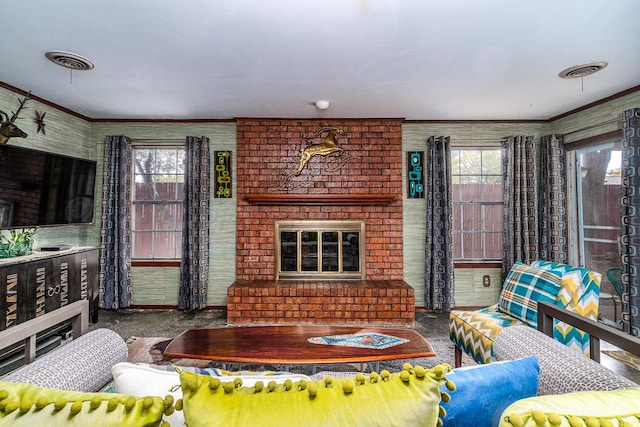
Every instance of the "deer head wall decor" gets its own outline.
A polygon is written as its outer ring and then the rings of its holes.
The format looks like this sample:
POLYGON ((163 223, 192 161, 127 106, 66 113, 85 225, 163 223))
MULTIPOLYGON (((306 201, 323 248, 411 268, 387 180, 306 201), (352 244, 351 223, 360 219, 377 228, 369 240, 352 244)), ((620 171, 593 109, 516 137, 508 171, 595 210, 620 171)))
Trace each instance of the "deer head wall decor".
POLYGON ((4 111, 0 110, 0 144, 6 144, 10 138, 17 137, 26 138, 28 135, 24 132, 14 123, 27 100, 29 100, 31 92, 29 92, 20 102, 20 106, 14 114, 13 110, 11 119, 4 111))

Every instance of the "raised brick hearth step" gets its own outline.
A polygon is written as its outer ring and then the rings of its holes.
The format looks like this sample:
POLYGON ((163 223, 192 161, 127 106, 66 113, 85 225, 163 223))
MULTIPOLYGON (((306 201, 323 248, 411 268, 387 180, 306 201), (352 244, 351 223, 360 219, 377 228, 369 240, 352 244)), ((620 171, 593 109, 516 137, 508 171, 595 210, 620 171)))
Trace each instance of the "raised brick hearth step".
POLYGON ((227 321, 228 325, 269 324, 308 324, 341 325, 413 326, 415 318, 415 302, 414 289, 402 280, 330 281, 312 281, 238 280, 228 288, 227 321))

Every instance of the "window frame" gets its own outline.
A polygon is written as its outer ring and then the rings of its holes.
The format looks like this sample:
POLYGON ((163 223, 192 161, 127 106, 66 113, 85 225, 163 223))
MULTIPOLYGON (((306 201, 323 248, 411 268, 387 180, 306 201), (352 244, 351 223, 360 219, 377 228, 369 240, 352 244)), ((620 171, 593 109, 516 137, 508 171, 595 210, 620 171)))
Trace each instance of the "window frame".
MULTIPOLYGON (((461 246, 460 251, 461 257, 455 257, 456 252, 454 248, 454 266, 477 267, 501 266, 502 261, 502 257, 494 258, 488 258, 486 251, 486 236, 491 235, 499 235, 502 239, 503 233, 503 215, 500 216, 500 230, 488 230, 486 225, 488 217, 485 207, 494 206, 504 207, 504 201, 454 201, 454 196, 452 193, 452 208, 460 206, 460 224, 458 225, 454 222, 452 214, 452 232, 454 245, 458 234, 461 246), (472 207, 476 206, 481 208, 482 224, 482 230, 478 231, 466 231, 462 228, 463 224, 463 215, 464 207, 472 207), (464 258, 464 251, 465 235, 470 236, 480 236, 482 240, 482 258, 464 258)), ((499 153, 500 157, 500 165, 502 165, 503 158, 503 151, 500 146, 493 146, 451 146, 452 156, 451 163, 452 167, 451 176, 453 185, 454 177, 478 176, 477 174, 463 173, 454 174, 453 159, 453 152, 472 151, 495 151, 499 153)), ((501 170, 497 173, 484 174, 481 166, 480 179, 481 185, 484 177, 499 177, 501 185, 504 187, 503 175, 501 170)))
MULTIPOLYGON (((569 263, 586 268, 585 251, 585 242, 619 244, 619 241, 598 239, 585 236, 585 230, 582 197, 583 189, 579 174, 581 174, 580 155, 605 149, 611 149, 622 152, 622 167, 624 167, 624 151, 621 146, 622 134, 616 131, 590 137, 565 145, 566 153, 567 184, 567 209, 569 254, 569 263)), ((618 229, 618 225, 604 227, 587 225, 586 228, 594 230, 598 228, 612 230, 618 229)))
MULTIPOLYGON (((145 266, 162 267, 176 267, 181 265, 181 260, 182 244, 174 246, 174 253, 175 257, 160 257, 146 258, 134 256, 135 244, 135 234, 142 231, 136 231, 135 220, 135 210, 136 206, 147 205, 154 205, 154 217, 156 206, 175 206, 176 210, 176 220, 173 228, 169 229, 157 229, 154 218, 152 228, 148 230, 144 228, 143 232, 151 232, 154 237, 156 232, 172 233, 175 235, 182 232, 182 221, 178 221, 179 212, 182 208, 183 203, 183 199, 167 200, 137 200, 135 188, 136 182, 136 177, 144 174, 139 172, 135 163, 137 150, 152 150, 156 151, 169 150, 173 150, 182 151, 182 159, 184 163, 186 156, 186 149, 185 144, 174 143, 168 144, 158 143, 132 144, 132 163, 131 196, 130 202, 131 204, 131 214, 132 220, 131 224, 132 246, 132 266, 145 267, 145 266)), ((150 175, 169 175, 166 173, 153 173, 150 175)), ((177 169, 174 176, 178 177, 180 174, 177 169)), ((184 185, 184 167, 183 170, 183 176, 182 185, 184 185)))

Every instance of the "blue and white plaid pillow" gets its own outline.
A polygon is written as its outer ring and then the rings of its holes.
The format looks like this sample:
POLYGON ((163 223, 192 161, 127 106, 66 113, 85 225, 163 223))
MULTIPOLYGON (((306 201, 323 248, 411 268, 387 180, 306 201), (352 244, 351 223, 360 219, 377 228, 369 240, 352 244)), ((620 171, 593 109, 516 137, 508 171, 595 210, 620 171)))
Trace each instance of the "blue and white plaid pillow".
POLYGON ((499 310, 515 318, 525 322, 533 327, 537 327, 537 303, 543 301, 555 303, 560 288, 561 276, 559 272, 552 270, 546 270, 532 267, 520 262, 516 262, 511 269, 504 283, 499 299, 499 310))

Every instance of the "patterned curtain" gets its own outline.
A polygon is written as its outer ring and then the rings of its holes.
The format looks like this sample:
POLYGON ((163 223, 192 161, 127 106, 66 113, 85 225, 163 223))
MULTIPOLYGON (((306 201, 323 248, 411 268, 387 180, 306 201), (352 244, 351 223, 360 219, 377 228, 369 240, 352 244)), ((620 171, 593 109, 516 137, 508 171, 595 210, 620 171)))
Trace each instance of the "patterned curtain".
POLYGON ((539 216, 540 259, 555 262, 568 263, 568 238, 566 200, 567 183, 566 185, 565 149, 562 136, 549 135, 541 138, 539 198, 538 200, 539 216))
POLYGON ((209 263, 209 226, 210 204, 210 160, 209 139, 205 137, 198 138, 190 136, 186 138, 185 175, 185 189, 184 194, 183 217, 182 253, 181 266, 181 280, 179 294, 178 308, 185 310, 197 310, 205 308, 207 304, 207 298, 209 263))
POLYGON ((104 154, 103 195, 102 205, 103 209, 101 231, 100 257, 99 306, 105 309, 112 309, 127 308, 131 305, 132 294, 130 277, 131 259, 131 165, 132 150, 130 139, 124 136, 106 136, 104 154))
POLYGON ((449 312, 453 304, 454 276, 452 242, 452 212, 451 166, 450 137, 429 137, 428 142, 429 156, 427 170, 427 214, 425 256, 425 305, 427 309, 449 312))
POLYGON ((520 261, 528 264, 539 258, 538 220, 535 158, 536 154, 533 136, 512 136, 502 142, 503 158, 504 209, 503 220, 503 250, 502 273, 504 278, 515 262, 520 261))
POLYGON ((622 282, 623 286, 622 301, 622 322, 624 330, 636 336, 640 336, 640 220, 640 173, 640 107, 624 111, 623 138, 623 164, 621 196, 622 212, 621 243, 620 241, 622 282))

